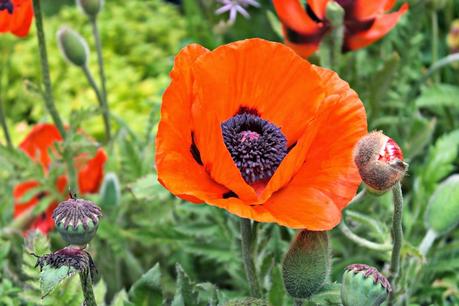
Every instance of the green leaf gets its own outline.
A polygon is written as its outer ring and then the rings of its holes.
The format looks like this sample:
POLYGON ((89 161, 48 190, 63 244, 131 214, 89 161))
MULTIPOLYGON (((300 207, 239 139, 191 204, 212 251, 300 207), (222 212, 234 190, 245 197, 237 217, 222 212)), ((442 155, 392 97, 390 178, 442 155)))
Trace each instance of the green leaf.
POLYGON ((282 274, 280 266, 276 265, 277 266, 274 266, 271 272, 271 287, 268 293, 268 298, 269 302, 273 305, 283 305, 284 297, 286 295, 285 290, 283 285, 282 274))
POLYGON ((133 285, 129 291, 129 298, 132 303, 137 306, 146 305, 144 306, 153 305, 161 305, 163 300, 163 296, 161 288, 161 274, 159 264, 157 264, 147 272, 136 282, 133 285))
POLYGON ((198 305, 198 293, 194 290, 194 286, 190 279, 183 269, 180 264, 176 264, 177 280, 177 286, 175 295, 171 305, 175 306, 198 305))
POLYGON ((431 86, 423 88, 421 96, 416 100, 416 106, 421 108, 424 107, 426 108, 442 106, 453 107, 459 107, 459 101, 457 97, 459 96, 459 86, 457 86, 446 84, 435 84, 431 86))
POLYGON ((316 304, 317 305, 342 305, 341 302, 341 294, 340 292, 341 288, 341 284, 336 283, 332 283, 332 284, 325 285, 319 292, 311 297, 310 301, 316 304))
POLYGON ((211 306, 217 306, 218 304, 218 297, 219 293, 217 288, 214 284, 210 283, 206 282, 208 283, 204 283, 196 284, 195 288, 198 290, 199 294, 199 300, 202 301, 206 301, 206 305, 211 306))
POLYGON ((52 267, 48 265, 45 265, 42 270, 40 274, 40 286, 42 293, 42 297, 46 296, 54 290, 61 282, 70 277, 76 274, 77 270, 72 267, 64 265, 57 269, 52 267))
POLYGON ((129 302, 128 295, 124 289, 123 289, 115 295, 110 305, 113 306, 129 306, 133 305, 133 304, 129 302))
POLYGON ((96 299, 97 305, 103 305, 105 300, 105 298, 107 291, 107 287, 104 281, 102 280, 100 280, 94 287, 94 294, 96 299))

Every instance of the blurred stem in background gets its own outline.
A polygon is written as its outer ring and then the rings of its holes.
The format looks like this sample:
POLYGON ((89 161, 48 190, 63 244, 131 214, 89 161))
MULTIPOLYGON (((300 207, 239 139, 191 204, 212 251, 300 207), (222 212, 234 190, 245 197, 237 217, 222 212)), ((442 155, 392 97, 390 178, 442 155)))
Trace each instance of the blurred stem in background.
POLYGON ((76 179, 76 174, 73 162, 73 157, 66 143, 68 138, 62 121, 56 108, 52 91, 52 85, 50 77, 49 66, 46 43, 43 25, 43 20, 40 2, 40 0, 33 0, 33 5, 35 17, 35 21, 40 57, 42 80, 44 87, 44 97, 45 107, 51 116, 56 126, 64 140, 64 148, 63 157, 67 167, 69 182, 69 187, 72 192, 78 193, 78 187, 76 179))
MULTIPOLYGON (((7 69, 8 55, 9 51, 0 50, 2 51, 2 62, 0 62, 0 121, 3 131, 6 143, 8 147, 8 148, 12 149, 12 143, 9 131, 6 120, 5 112, 4 110, 3 97, 4 93, 3 88, 3 80, 5 75, 7 75, 7 69)), ((5 92, 6 94, 6 89, 5 92)))
POLYGON ((252 235, 252 229, 251 220, 243 218, 240 219, 241 245, 244 266, 250 290, 251 296, 256 297, 260 297, 262 296, 256 270, 254 263, 252 249, 253 251, 252 242, 256 240, 252 235))
POLYGON ((93 16, 95 17, 90 17, 90 20, 94 37, 97 54, 99 70, 100 81, 101 85, 101 106, 103 114, 105 128, 107 141, 110 142, 111 138, 110 116, 107 98, 106 84, 106 80, 104 66, 103 56, 102 51, 102 47, 97 21, 97 16, 93 16))
POLYGON ((397 291, 396 282, 399 274, 400 266, 400 253, 402 245, 403 239, 402 217, 403 209, 403 197, 401 187, 401 183, 397 182, 392 190, 393 196, 393 202, 394 206, 393 219, 392 231, 393 237, 393 247, 391 259, 390 270, 390 275, 389 280, 392 287, 392 291, 389 298, 388 304, 389 306, 394 305, 396 292, 397 291))

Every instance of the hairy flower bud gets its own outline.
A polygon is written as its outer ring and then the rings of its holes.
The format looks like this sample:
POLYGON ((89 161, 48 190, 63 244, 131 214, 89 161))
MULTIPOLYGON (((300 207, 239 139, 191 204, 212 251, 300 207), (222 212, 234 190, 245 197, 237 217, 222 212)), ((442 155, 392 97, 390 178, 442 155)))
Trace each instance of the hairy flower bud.
POLYGON ((327 232, 312 231, 304 230, 297 235, 284 259, 282 267, 284 285, 288 293, 295 298, 308 298, 321 289, 328 280, 330 271, 330 254, 327 232))
POLYGON ((451 53, 455 53, 459 52, 459 19, 457 19, 453 21, 451 25, 450 30, 447 36, 447 44, 451 53))
POLYGON ((392 139, 380 132, 372 132, 361 139, 357 144, 354 151, 354 161, 358 168, 361 178, 371 191, 378 193, 386 192, 402 179, 406 172, 408 165, 403 160, 403 154, 397 143, 392 139))
POLYGON ((99 14, 102 9, 104 4, 104 0, 76 0, 77 6, 90 18, 94 18, 99 14))
POLYGON ((57 39, 59 47, 66 60, 75 65, 81 67, 83 67, 87 64, 89 56, 89 48, 84 38, 80 36, 77 32, 67 27, 62 27, 57 34, 57 39))
POLYGON ((97 230, 100 219, 102 215, 100 208, 97 205, 90 201, 82 199, 77 199, 71 196, 71 198, 60 203, 59 205, 54 211, 52 216, 55 222, 58 231, 64 240, 70 244, 79 245, 86 245, 94 236, 97 230))
POLYGON ((392 290, 389 282, 383 275, 379 273, 377 269, 363 264, 354 264, 347 267, 343 275, 341 290, 341 298, 344 306, 378 306, 385 301, 392 290))

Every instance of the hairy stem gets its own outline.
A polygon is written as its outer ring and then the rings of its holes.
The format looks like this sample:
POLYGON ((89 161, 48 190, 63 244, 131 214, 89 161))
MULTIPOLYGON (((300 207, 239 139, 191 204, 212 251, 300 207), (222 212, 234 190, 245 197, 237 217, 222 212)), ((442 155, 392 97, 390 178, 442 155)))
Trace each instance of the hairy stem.
POLYGON ((86 306, 97 306, 97 305, 94 294, 92 280, 89 270, 85 270, 85 271, 80 272, 80 280, 84 297, 84 301, 83 305, 86 306))
POLYGON ((400 255, 403 239, 402 219, 403 205, 403 198, 400 181, 392 188, 394 208, 393 219, 392 231, 393 235, 393 245, 390 268, 390 275, 389 280, 392 286, 392 292, 389 298, 388 306, 394 305, 396 290, 396 281, 399 274, 400 266, 400 255))
POLYGON ((94 39, 97 53, 98 64, 99 70, 99 74, 101 85, 101 98, 102 96, 101 107, 103 112, 104 118, 104 123, 107 122, 105 127, 106 131, 106 135, 107 141, 110 141, 111 137, 110 115, 108 104, 106 86, 106 80, 104 67, 104 63, 102 51, 102 46, 96 17, 91 18, 91 22, 94 39))
POLYGON ((363 238, 357 235, 353 232, 352 233, 351 229, 345 224, 344 217, 339 226, 340 231, 349 239, 357 244, 361 246, 372 250, 381 251, 388 251, 391 249, 391 245, 387 244, 382 244, 373 242, 363 238))
POLYGON ((11 150, 12 147, 12 143, 8 127, 6 122, 6 118, 4 110, 3 99, 3 90, 2 92, 3 87, 3 83, 4 67, 7 66, 3 63, 0 63, 0 123, 2 127, 4 135, 7 145, 11 150))
MULTIPOLYGON (((44 100, 46 109, 51 116, 54 123, 59 132, 62 136, 65 142, 67 139, 67 134, 59 114, 56 108, 52 91, 52 85, 51 81, 45 36, 43 24, 43 18, 41 8, 40 0, 33 0, 33 5, 35 17, 35 21, 40 58, 42 80, 44 88, 44 100)), ((65 162, 67 167, 69 181, 69 185, 72 191, 77 191, 77 186, 76 175, 71 152, 66 152, 64 155, 65 162)))
POLYGON ((241 218, 240 222, 241 240, 241 246, 244 266, 250 290, 251 296, 256 297, 261 297, 261 292, 260 287, 257 276, 256 270, 252 256, 252 231, 251 222, 249 219, 241 218))
POLYGON ((107 141, 109 141, 111 136, 110 122, 108 110, 104 101, 104 99, 101 92, 98 87, 87 65, 86 65, 82 67, 84 73, 90 85, 94 91, 96 95, 99 102, 99 106, 102 112, 102 117, 103 117, 105 133, 107 141))

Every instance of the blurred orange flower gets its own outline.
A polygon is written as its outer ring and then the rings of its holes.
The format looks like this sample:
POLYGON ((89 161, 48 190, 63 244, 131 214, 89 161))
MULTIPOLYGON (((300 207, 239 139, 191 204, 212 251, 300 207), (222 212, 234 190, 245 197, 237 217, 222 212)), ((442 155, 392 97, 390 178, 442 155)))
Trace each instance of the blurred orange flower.
POLYGON ((23 37, 27 35, 30 29, 33 17, 33 7, 32 0, 0 0, 0 33, 10 32, 15 35, 19 37, 23 37))
MULTIPOLYGON (((54 143, 62 141, 62 137, 56 127, 51 124, 37 124, 26 137, 19 146, 30 158, 40 163, 43 166, 45 174, 51 163, 51 159, 48 152, 53 149, 54 143)), ((93 193, 97 192, 103 179, 104 165, 107 158, 105 151, 100 147, 92 158, 85 153, 81 154, 74 159, 74 163, 78 173, 78 180, 79 190, 81 194, 93 193)), ((21 202, 21 198, 30 190, 39 186, 39 182, 31 180, 16 185, 13 192, 15 202, 14 217, 16 218, 39 203, 40 199, 44 197, 45 193, 40 193, 36 195, 27 202, 21 202)), ((48 207, 45 212, 34 221, 31 227, 46 233, 54 228, 54 223, 51 217, 53 211, 57 205, 57 202, 52 202, 48 207)), ((59 192, 65 193, 68 181, 66 175, 61 175, 56 182, 56 187, 59 192)))
MULTIPOLYGON (((346 51, 359 49, 367 46, 382 38, 396 25, 402 15, 407 11, 409 6, 405 3, 397 12, 386 14, 386 12, 392 9, 396 1, 392 0, 369 1, 367 0, 335 0, 345 11, 344 21, 345 31, 344 44, 343 49, 346 51)), ((330 0, 308 0, 305 7, 302 5, 300 0, 273 0, 276 11, 283 25, 285 40, 286 44, 293 48, 297 53, 304 57, 308 57, 318 49, 322 38, 330 29, 330 24, 326 17, 326 9, 327 5, 330 0)))
POLYGON ((353 197, 361 181, 352 157, 353 147, 361 137, 367 133, 366 114, 363 106, 357 95, 335 72, 312 65, 297 55, 285 45, 258 39, 250 39, 229 44, 210 51, 197 44, 189 45, 177 55, 171 75, 172 80, 164 95, 156 143, 156 166, 160 183, 178 197, 196 203, 204 202, 224 209, 238 216, 262 222, 273 222, 293 228, 306 228, 312 230, 328 230, 340 223, 341 211, 353 197))

